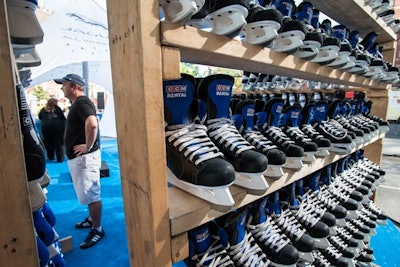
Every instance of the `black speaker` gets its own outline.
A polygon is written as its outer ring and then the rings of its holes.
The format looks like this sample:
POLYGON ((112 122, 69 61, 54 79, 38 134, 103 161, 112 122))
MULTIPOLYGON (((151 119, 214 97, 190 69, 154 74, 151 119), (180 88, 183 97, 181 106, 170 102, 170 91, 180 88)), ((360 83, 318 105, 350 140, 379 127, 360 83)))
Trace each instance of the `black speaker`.
POLYGON ((105 108, 104 99, 104 92, 98 92, 97 95, 97 108, 99 109, 103 109, 105 108))

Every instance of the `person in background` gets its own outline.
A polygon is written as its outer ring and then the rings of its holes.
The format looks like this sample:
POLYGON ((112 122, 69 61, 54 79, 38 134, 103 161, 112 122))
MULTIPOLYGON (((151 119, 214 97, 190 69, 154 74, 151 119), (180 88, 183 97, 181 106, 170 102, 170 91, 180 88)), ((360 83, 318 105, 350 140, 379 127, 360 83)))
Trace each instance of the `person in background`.
POLYGON ((101 191, 100 182, 101 155, 99 147, 98 123, 95 106, 89 98, 85 95, 84 90, 85 82, 83 78, 75 74, 69 74, 62 78, 53 80, 58 84, 62 84, 62 89, 66 98, 70 100, 72 104, 67 117, 64 139, 68 160, 68 164, 77 198, 82 205, 88 205, 89 214, 87 218, 74 226, 77 228, 91 228, 91 230, 86 238, 80 245, 81 250, 91 247, 101 240, 106 235, 101 224, 102 210, 102 202, 100 196, 101 191))
POLYGON ((65 126, 66 119, 62 110, 57 104, 57 99, 51 98, 47 102, 46 106, 41 109, 37 117, 41 120, 41 131, 43 139, 47 154, 47 158, 50 160, 54 160, 55 154, 56 156, 57 162, 63 162, 65 157, 64 141, 63 141, 65 126))

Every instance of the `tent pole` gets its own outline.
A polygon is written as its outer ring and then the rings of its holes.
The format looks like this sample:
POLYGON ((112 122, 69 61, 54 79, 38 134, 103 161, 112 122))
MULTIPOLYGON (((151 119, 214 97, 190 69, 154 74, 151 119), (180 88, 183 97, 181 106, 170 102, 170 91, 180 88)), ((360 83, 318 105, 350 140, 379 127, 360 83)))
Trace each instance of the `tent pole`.
POLYGON ((85 61, 83 62, 82 63, 82 75, 85 81, 86 81, 85 90, 85 95, 89 97, 90 97, 89 94, 89 74, 88 63, 89 62, 85 61))

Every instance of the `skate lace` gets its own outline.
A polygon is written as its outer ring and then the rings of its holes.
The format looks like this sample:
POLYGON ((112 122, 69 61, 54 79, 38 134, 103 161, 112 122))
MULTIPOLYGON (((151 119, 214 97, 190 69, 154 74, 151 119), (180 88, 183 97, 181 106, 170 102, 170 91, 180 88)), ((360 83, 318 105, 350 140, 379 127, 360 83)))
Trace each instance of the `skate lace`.
POLYGON ((327 267, 331 266, 330 262, 318 251, 313 250, 312 254, 315 260, 315 266, 322 267, 327 267), (319 265, 316 265, 317 264, 319 265))
POLYGON ((319 220, 314 217, 313 213, 315 212, 313 207, 310 205, 300 205, 299 209, 297 211, 293 210, 295 217, 297 218, 307 226, 313 227, 319 220))
POLYGON ((304 134, 298 127, 287 127, 286 130, 287 135, 288 135, 296 139, 301 141, 302 142, 308 142, 312 141, 309 137, 304 134))
POLYGON ((273 145, 273 143, 264 136, 258 131, 244 131, 243 136, 250 144, 254 146, 258 149, 260 149, 263 153, 271 149, 277 149, 277 146, 273 145))
POLYGON ((324 214, 326 212, 327 208, 321 206, 320 204, 321 204, 319 200, 315 196, 314 197, 312 193, 308 192, 305 196, 305 201, 302 203, 305 204, 312 206, 312 207, 317 214, 322 216, 322 214, 324 214))
POLYGON ((168 137, 168 142, 170 143, 180 151, 184 151, 184 156, 197 165, 204 161, 214 158, 225 156, 218 149, 210 139, 207 135, 207 129, 204 125, 192 124, 183 127, 181 126, 169 126, 167 131, 165 133, 166 137, 168 137), (177 129, 174 127, 179 127, 177 129))
POLYGON ((332 246, 328 246, 325 250, 324 248, 324 252, 335 259, 339 259, 342 255, 335 247, 331 245, 332 246))
POLYGON ((320 138, 323 136, 317 132, 311 125, 303 125, 302 124, 301 129, 305 134, 311 138, 320 138))
POLYGON ((250 229, 251 233, 253 234, 254 238, 262 242, 267 246, 271 248, 276 248, 274 249, 278 252, 285 246, 289 243, 289 240, 285 238, 282 234, 280 234, 279 230, 276 225, 272 222, 270 216, 266 221, 262 223, 257 225, 253 225, 247 224, 247 228, 250 229))
POLYGON ((284 232, 288 234, 289 237, 295 238, 296 241, 298 241, 306 231, 307 230, 303 229, 296 219, 291 213, 290 210, 287 209, 282 212, 282 214, 275 220, 279 226, 280 226, 285 230, 284 232))
POLYGON ((277 127, 271 126, 266 129, 266 134, 267 132, 270 136, 271 134, 272 139, 277 142, 280 143, 285 146, 290 144, 294 144, 294 141, 293 141, 288 137, 286 135, 281 129, 277 127))
POLYGON ((351 233, 350 233, 344 228, 340 228, 337 232, 338 236, 346 241, 350 241, 350 240, 352 237, 351 233))
POLYGON ((210 138, 214 139, 226 148, 235 153, 235 154, 239 154, 247 150, 256 149, 252 146, 243 138, 235 127, 229 119, 223 118, 219 118, 217 119, 211 119, 207 121, 209 133, 210 138))
POLYGON ((352 224, 348 221, 346 221, 346 228, 350 233, 350 234, 358 232, 358 229, 352 224))
POLYGON ((197 260, 198 262, 196 266, 205 266, 206 263, 208 267, 229 266, 234 266, 234 265, 226 251, 221 244, 220 244, 218 239, 216 239, 210 246, 207 250, 207 251, 201 254, 193 256, 192 259, 196 261, 197 260))
POLYGON ((239 243, 228 248, 230 254, 232 259, 238 264, 236 265, 251 267, 265 267, 269 266, 269 262, 265 254, 261 251, 260 247, 256 244, 251 234, 252 233, 246 233, 244 239, 239 243))
POLYGON ((326 121, 322 122, 321 121, 321 125, 325 130, 325 131, 337 137, 343 137, 347 134, 342 130, 340 130, 336 127, 338 126, 333 125, 326 121))
POLYGON ((331 197, 330 197, 325 193, 321 191, 317 193, 314 196, 318 198, 320 202, 326 206, 331 208, 335 208, 338 204, 338 201, 337 201, 331 197))
POLYGON ((332 243, 338 247, 342 250, 344 250, 348 247, 347 246, 342 239, 338 236, 328 236, 328 240, 332 243))

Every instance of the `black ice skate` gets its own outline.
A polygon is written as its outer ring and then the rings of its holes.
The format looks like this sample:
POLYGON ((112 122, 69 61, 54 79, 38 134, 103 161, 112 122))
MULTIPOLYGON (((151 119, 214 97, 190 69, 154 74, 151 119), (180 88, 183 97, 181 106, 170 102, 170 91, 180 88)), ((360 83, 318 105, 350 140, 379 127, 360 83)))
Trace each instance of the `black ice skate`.
POLYGON ((208 76, 201 80, 198 88, 199 106, 204 107, 205 114, 200 114, 202 120, 207 127, 207 131, 208 135, 213 142, 221 151, 229 162, 234 166, 236 173, 236 177, 234 183, 239 186, 246 188, 250 194, 262 194, 266 192, 268 185, 263 175, 268 166, 268 161, 266 156, 256 151, 254 146, 251 145, 243 138, 235 127, 231 120, 229 112, 233 82, 234 80, 232 76, 221 74, 217 74, 208 76))
POLYGON ((168 181, 180 188, 188 192, 214 204, 218 209, 228 210, 233 206, 234 202, 228 188, 234 181, 235 177, 235 171, 232 165, 223 158, 223 155, 210 139, 207 134, 207 129, 205 126, 192 123, 191 105, 193 100, 194 88, 194 77, 183 73, 180 80, 165 81, 163 84, 164 94, 164 110, 166 126, 167 166, 168 164, 168 181))

